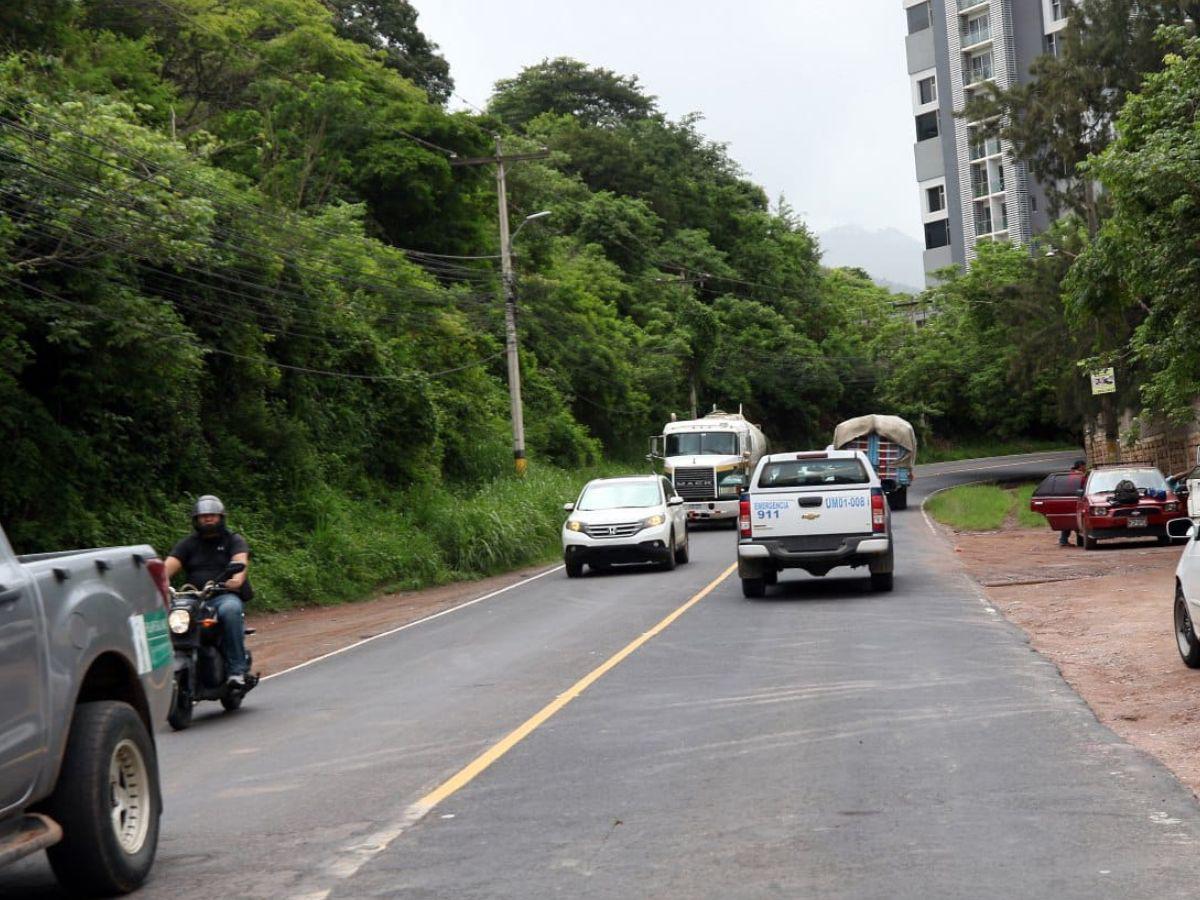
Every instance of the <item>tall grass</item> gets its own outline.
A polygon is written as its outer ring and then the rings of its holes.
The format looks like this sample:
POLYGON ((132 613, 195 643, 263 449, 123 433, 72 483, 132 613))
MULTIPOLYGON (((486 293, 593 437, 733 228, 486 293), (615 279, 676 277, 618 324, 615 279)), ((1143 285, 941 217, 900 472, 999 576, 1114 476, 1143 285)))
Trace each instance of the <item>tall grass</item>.
POLYGON ((1045 517, 1030 510, 1030 501, 1036 485, 1031 483, 1012 487, 1003 487, 993 484, 964 485, 941 492, 927 502, 926 509, 935 520, 961 531, 982 531, 997 530, 1011 520, 1020 528, 1044 529, 1048 526, 1045 517))
POLYGON ((1012 494, 994 485, 965 485, 937 494, 928 501, 926 509, 936 520, 959 530, 976 531, 994 530, 1000 528, 1007 517, 1013 502, 1012 494))

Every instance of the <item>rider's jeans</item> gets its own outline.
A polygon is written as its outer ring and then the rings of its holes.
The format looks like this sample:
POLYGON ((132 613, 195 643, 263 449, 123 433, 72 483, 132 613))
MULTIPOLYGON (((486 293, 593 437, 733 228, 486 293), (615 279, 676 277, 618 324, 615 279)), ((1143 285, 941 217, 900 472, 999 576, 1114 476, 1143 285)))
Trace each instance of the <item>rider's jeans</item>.
POLYGON ((245 675, 247 669, 245 649, 243 602, 237 594, 226 593, 217 596, 212 602, 223 631, 222 644, 226 667, 226 676, 245 675))

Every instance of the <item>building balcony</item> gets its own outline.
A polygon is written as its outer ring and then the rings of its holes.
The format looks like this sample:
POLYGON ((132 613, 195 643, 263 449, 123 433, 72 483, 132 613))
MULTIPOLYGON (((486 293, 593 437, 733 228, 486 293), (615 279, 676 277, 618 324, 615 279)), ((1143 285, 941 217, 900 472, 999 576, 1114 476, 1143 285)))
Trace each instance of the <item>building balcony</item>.
POLYGON ((991 41, 990 26, 970 33, 963 33, 961 37, 962 50, 973 49, 980 45, 991 41))
POLYGON ((969 149, 969 157, 971 161, 976 161, 989 157, 999 155, 1002 151, 1001 144, 999 138, 990 138, 985 141, 970 144, 969 149))
POLYGON ((990 0, 957 0, 957 8, 959 12, 964 12, 973 11, 977 8, 981 9, 989 6, 990 0))
POLYGON ((989 66, 985 68, 975 69, 964 68, 963 73, 963 80, 964 88, 971 88, 982 84, 993 79, 994 75, 993 68, 989 66))

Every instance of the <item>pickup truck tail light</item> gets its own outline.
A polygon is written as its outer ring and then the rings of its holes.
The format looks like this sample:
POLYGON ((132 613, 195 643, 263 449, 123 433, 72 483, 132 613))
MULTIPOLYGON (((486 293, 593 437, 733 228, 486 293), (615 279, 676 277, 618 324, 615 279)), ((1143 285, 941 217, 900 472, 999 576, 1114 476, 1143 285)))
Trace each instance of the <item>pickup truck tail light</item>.
POLYGON ((1169 512, 1174 512, 1179 511, 1180 507, 1180 503, 1176 501, 1170 501, 1164 504, 1164 511, 1169 512))
POLYGON ((742 538, 752 538, 751 525, 750 503, 749 499, 744 498, 739 500, 739 533, 742 538))
POLYGON ((873 488, 871 492, 872 529, 874 533, 884 533, 886 528, 886 511, 885 506, 886 502, 883 491, 879 488, 873 488))
POLYGON ((169 580, 167 577, 165 569, 165 564, 162 560, 154 559, 146 562, 146 570, 151 579, 154 583, 159 593, 161 599, 165 607, 170 608, 170 603, 169 580))

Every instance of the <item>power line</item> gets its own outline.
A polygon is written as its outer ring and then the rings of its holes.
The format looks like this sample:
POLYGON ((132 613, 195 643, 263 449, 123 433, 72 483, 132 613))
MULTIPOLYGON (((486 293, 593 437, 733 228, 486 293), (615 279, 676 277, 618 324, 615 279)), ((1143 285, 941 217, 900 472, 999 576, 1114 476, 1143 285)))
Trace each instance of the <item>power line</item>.
MULTIPOLYGON (((437 371, 411 370, 402 373, 375 375, 328 370, 283 363, 268 357, 254 357, 196 343, 184 335, 159 335, 160 339, 187 343, 208 354, 213 354, 302 373, 362 381, 396 381, 419 377, 436 378, 484 365, 505 356, 503 351, 465 364, 437 371)), ((44 297, 49 301, 63 306, 84 309, 100 318, 121 323, 126 322, 122 317, 108 315, 88 304, 68 300, 57 294, 23 282, 0 272, 0 279, 24 290, 30 290, 44 297)))
MULTIPOLYGON (((25 107, 25 112, 32 117, 49 121, 78 138, 104 146, 117 155, 146 167, 152 174, 145 174, 89 153, 55 137, 48 132, 34 130, 20 122, 0 116, 0 123, 33 139, 39 139, 61 147, 69 152, 127 175, 137 180, 185 199, 201 199, 164 183, 160 178, 164 174, 182 175, 184 179, 196 184, 190 173, 179 171, 178 167, 165 167, 133 152, 128 148, 98 136, 84 132, 52 116, 25 107)), ((297 213, 290 216, 261 208, 225 191, 215 190, 212 185, 199 185, 206 193, 215 194, 235 206, 252 210, 255 214, 278 221, 289 227, 298 219, 314 232, 341 239, 346 235, 323 228, 311 219, 297 213)), ((425 265, 424 260, 471 260, 498 259, 499 255, 464 256, 415 250, 387 245, 412 257, 420 257, 412 261, 425 265)))

